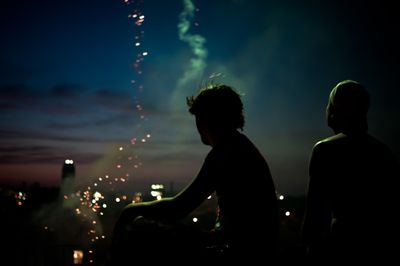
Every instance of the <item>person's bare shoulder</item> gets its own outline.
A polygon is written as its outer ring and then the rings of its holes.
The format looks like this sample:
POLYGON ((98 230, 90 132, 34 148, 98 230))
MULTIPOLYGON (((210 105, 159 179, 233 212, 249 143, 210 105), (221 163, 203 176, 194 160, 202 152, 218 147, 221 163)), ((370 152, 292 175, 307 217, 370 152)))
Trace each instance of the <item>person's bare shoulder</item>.
POLYGON ((335 135, 334 135, 321 140, 317 142, 314 146, 312 150, 312 153, 313 157, 324 157, 328 155, 330 157, 335 154, 340 153, 343 149, 343 148, 347 146, 349 142, 349 139, 347 135, 340 133, 335 135))
POLYGON ((345 135, 341 133, 334 135, 324 139, 317 142, 316 145, 318 145, 322 143, 328 143, 340 141, 346 138, 346 135, 345 135))

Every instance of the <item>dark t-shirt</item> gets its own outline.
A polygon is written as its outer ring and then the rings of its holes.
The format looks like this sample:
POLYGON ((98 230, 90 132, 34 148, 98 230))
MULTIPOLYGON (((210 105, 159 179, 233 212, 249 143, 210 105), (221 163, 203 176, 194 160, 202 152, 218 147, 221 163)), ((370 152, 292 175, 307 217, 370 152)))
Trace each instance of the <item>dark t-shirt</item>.
POLYGON ((277 202, 273 180, 267 163, 263 156, 248 138, 236 131, 221 141, 209 152, 201 169, 194 181, 174 199, 176 209, 188 213, 194 209, 210 195, 215 191, 218 197, 219 213, 218 227, 216 228, 230 245, 239 249, 250 248, 255 249, 259 248, 267 252, 266 247, 270 249, 275 246, 278 230, 277 202))

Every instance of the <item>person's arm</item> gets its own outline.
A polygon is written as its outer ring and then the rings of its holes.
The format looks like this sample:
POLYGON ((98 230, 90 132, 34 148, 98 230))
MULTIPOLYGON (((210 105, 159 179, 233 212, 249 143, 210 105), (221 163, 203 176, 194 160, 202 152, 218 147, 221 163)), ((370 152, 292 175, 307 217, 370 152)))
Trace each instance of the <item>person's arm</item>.
POLYGON ((124 226, 139 216, 142 216, 154 219, 163 220, 177 220, 183 218, 197 207, 210 195, 214 192, 215 188, 214 181, 215 183, 216 174, 214 170, 215 160, 212 160, 210 154, 209 154, 196 178, 182 191, 174 197, 166 198, 149 202, 135 203, 131 203, 124 208, 117 223, 116 227, 120 227, 124 226))
POLYGON ((202 167, 197 176, 189 185, 173 198, 170 200, 171 208, 172 209, 170 214, 173 218, 178 219, 183 218, 186 216, 201 204, 209 196, 214 192, 216 188, 215 183, 218 176, 216 169, 216 161, 211 158, 213 156, 208 156, 205 161, 202 167))
POLYGON ((164 199, 151 201, 149 202, 131 203, 125 206, 122 210, 120 215, 114 227, 114 233, 117 234, 122 232, 123 233, 126 228, 135 221, 136 218, 140 217, 144 217, 148 219, 166 219, 166 217, 163 217, 169 208, 169 202, 173 200, 173 198, 162 198, 164 199))

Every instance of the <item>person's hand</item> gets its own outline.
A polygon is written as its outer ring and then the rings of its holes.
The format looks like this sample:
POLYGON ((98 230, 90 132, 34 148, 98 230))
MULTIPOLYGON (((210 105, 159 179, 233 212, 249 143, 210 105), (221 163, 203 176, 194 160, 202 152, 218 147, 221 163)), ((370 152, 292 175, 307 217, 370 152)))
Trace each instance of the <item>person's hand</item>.
POLYGON ((113 232, 116 237, 121 234, 122 234, 126 231, 128 226, 131 221, 125 211, 123 211, 116 222, 114 226, 113 232))
POLYGON ((114 234, 122 234, 127 231, 130 231, 132 226, 135 219, 140 216, 145 215, 146 211, 148 208, 147 204, 143 203, 137 203, 133 204, 130 204, 125 207, 124 208, 121 213, 114 227, 114 234))

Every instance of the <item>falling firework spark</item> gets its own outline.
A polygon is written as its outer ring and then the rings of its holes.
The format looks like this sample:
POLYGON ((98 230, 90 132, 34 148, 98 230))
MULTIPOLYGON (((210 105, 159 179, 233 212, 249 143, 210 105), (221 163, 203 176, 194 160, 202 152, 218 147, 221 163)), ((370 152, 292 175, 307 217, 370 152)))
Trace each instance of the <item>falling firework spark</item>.
MULTIPOLYGON (((133 41, 133 46, 136 51, 136 55, 132 62, 135 78, 131 80, 131 85, 135 92, 134 101, 135 110, 139 121, 136 127, 139 133, 131 138, 126 145, 120 145, 116 147, 117 151, 117 160, 115 164, 115 169, 118 172, 113 176, 109 174, 96 178, 90 186, 86 187, 83 192, 79 191, 72 195, 67 195, 64 199, 66 202, 75 203, 73 209, 76 215, 82 218, 82 221, 89 225, 87 233, 89 240, 89 244, 93 245, 107 238, 106 232, 103 232, 100 217, 107 215, 109 208, 115 204, 125 205, 131 202, 137 202, 137 194, 130 196, 116 193, 116 186, 123 183, 128 182, 131 175, 132 174, 128 172, 132 165, 134 170, 142 165, 137 154, 134 151, 136 146, 146 143, 150 139, 151 135, 148 131, 144 130, 144 123, 148 120, 140 100, 140 96, 144 89, 141 79, 143 72, 141 67, 145 57, 149 57, 149 51, 145 49, 143 40, 144 34, 142 26, 145 22, 145 17, 140 8, 143 1, 124 0, 124 3, 132 9, 127 19, 132 19, 136 34, 133 41), (113 193, 107 193, 102 191, 110 191, 113 193)), ((94 249, 90 249, 88 256, 89 262, 94 263, 94 249)))

